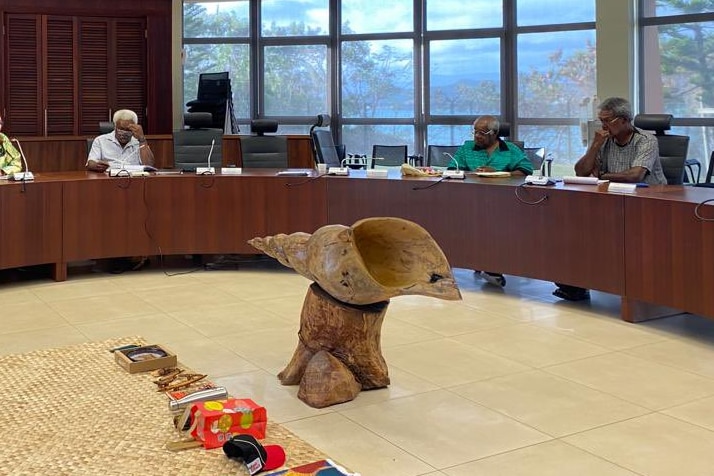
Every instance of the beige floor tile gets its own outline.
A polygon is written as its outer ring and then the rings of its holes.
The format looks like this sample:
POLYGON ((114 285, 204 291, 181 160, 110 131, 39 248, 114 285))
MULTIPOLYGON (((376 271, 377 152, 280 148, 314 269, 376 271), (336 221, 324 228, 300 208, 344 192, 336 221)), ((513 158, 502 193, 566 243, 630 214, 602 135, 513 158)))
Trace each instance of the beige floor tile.
POLYGON ((551 441, 480 460, 444 470, 448 476, 572 476, 638 476, 637 474, 567 444, 557 441, 551 441))
POLYGON ((418 326, 394 316, 388 313, 385 317, 382 328, 381 341, 382 348, 391 347, 433 340, 443 338, 440 334, 418 326))
POLYGON ((561 378, 536 370, 455 387, 449 390, 491 409, 495 410, 551 436, 559 437, 645 414, 651 411, 609 395, 561 378))
POLYGON ((527 324, 520 324, 487 331, 477 332, 455 337, 455 340, 534 367, 541 367, 588 357, 604 353, 609 351, 602 347, 527 324))
POLYGON ((288 322, 299 323, 304 300, 304 295, 299 295, 295 294, 273 299, 268 299, 257 301, 252 301, 255 306, 273 314, 288 322))
POLYGON ((357 471, 363 476, 410 476, 433 472, 435 469, 408 452, 386 441, 360 425, 338 414, 333 413, 284 424, 286 427, 301 437, 308 440, 340 464, 352 471, 357 471))
POLYGON ((298 386, 283 386, 274 374, 270 374, 262 370, 257 370, 238 374, 228 375, 213 379, 217 385, 225 386, 231 395, 241 398, 249 398, 264 406, 268 412, 269 421, 283 423, 333 412, 335 408, 316 409, 307 405, 297 398, 298 386))
POLYGON ((659 410, 714 395, 714 381, 697 375, 621 353, 612 353, 565 364, 549 367, 545 371, 615 396, 652 410, 659 410))
POLYGON ((395 367, 390 367, 389 374, 391 383, 388 387, 384 388, 360 392, 354 400, 333 406, 334 411, 342 411, 383 402, 390 400, 432 391, 439 389, 436 385, 395 367))
POLYGON ((507 417, 447 391, 439 390, 431 392, 341 412, 345 416, 413 455, 418 455, 420 459, 437 469, 442 469, 484 457, 549 440, 548 436, 507 417))
POLYGON ((84 279, 70 280, 63 282, 55 282, 34 286, 31 289, 36 296, 45 302, 50 302, 112 295, 122 293, 125 289, 117 285, 111 277, 104 279, 105 275, 96 275, 96 279, 84 279))
POLYGON ((678 368, 711 378, 714 378, 714 347, 700 343, 696 343, 675 339, 630 349, 626 353, 648 361, 654 362, 678 368))
POLYGON ((199 339, 205 337, 193 329, 164 314, 148 315, 104 322, 97 322, 78 324, 74 326, 92 340, 103 340, 116 337, 139 336, 152 343, 162 343, 168 345, 176 341, 184 341, 194 339, 199 339))
POLYGON ((242 332, 212 338, 218 343, 248 361, 272 374, 276 375, 285 368, 290 361, 298 342, 297 330, 292 329, 281 329, 267 330, 246 329, 242 332))
POLYGON ((714 431, 714 413, 711 408, 714 408, 714 396, 706 398, 664 410, 660 412, 688 422, 708 429, 714 431))
POLYGON ((292 325, 275 314, 256 305, 244 301, 242 302, 232 302, 220 306, 207 308, 189 308, 167 313, 179 321, 195 329, 205 336, 212 337, 249 332, 253 330, 286 329, 293 329, 297 333, 298 323, 292 325))
POLYGON ((2 312, 2 326, 0 326, 0 335, 6 333, 12 333, 58 327, 68 325, 68 322, 59 314, 47 304, 38 300, 25 302, 17 302, 10 304, 3 305, 2 312))
POLYGON ((74 324, 105 321, 158 313, 158 309, 128 291, 106 296, 87 297, 50 302, 49 305, 69 322, 74 324))
POLYGON ((516 362, 456 341, 451 339, 444 339, 382 349, 385 359, 390 368, 395 367, 442 387, 452 386, 523 371, 530 368, 516 362))
POLYGON ((32 330, 21 332, 4 334, 0 334, 0 355, 31 352, 37 350, 54 348, 77 344, 91 340, 76 329, 68 325, 64 326, 32 330))
POLYGON ((166 288, 139 290, 132 291, 140 298, 164 312, 180 311, 186 309, 206 309, 223 306, 227 303, 234 302, 234 298, 230 294, 219 289, 203 286, 190 285, 182 284, 183 285, 166 288))
POLYGON ((714 454, 714 432, 659 414, 651 414, 568 437, 565 441, 591 453, 637 473, 649 476, 669 476, 676 475, 699 476, 710 476, 712 472, 712 454, 714 454))
POLYGON ((410 309, 393 312, 389 309, 385 320, 393 317, 443 336, 453 336, 480 330, 495 328, 514 324, 512 320, 498 314, 457 303, 448 302, 438 307, 430 307, 425 310, 417 309, 410 309))
POLYGON ((5 306, 16 304, 23 304, 31 302, 42 302, 32 291, 29 287, 25 286, 24 283, 18 283, 16 284, 3 284, 0 288, 0 302, 5 306))
POLYGON ((208 374, 212 377, 218 377, 257 370, 257 367, 228 349, 216 344, 212 339, 195 336, 189 339, 168 338, 164 341, 178 356, 179 361, 196 372, 208 374))
POLYGON ((564 312, 558 315, 543 318, 533 321, 533 325, 564 335, 582 340, 608 349, 617 350, 627 349, 646 344, 662 341, 666 338, 661 334, 650 331, 645 328, 627 323, 618 319, 599 316, 564 312))

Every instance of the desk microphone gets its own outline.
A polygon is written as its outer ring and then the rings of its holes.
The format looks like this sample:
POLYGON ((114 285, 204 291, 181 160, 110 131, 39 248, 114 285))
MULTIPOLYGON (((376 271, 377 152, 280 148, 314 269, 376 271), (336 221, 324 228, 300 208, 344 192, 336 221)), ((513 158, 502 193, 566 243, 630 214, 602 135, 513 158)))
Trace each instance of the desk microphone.
POLYGON ((196 174, 200 175, 204 175, 215 174, 215 169, 211 165, 211 158, 215 143, 215 138, 211 141, 211 145, 207 159, 207 167, 196 167, 196 174))
MULTIPOLYGON (((135 155, 139 153, 141 147, 139 147, 126 157, 121 160, 120 165, 118 169, 111 167, 107 170, 110 177, 127 176, 132 176, 131 166, 128 170, 126 163, 135 155)), ((142 173, 143 171, 143 165, 142 167, 142 173)))
POLYGON ((442 152, 442 155, 450 159, 449 167, 451 167, 452 161, 455 165, 456 169, 454 170, 446 170, 442 173, 442 177, 446 179, 465 179, 465 175, 464 171, 460 170, 458 162, 453 156, 453 155, 448 152, 442 152))
POLYGON ((11 141, 13 141, 17 144, 24 166, 24 172, 17 172, 12 175, 11 179, 17 181, 25 181, 34 180, 34 176, 32 172, 30 172, 24 152, 21 146, 20 141, 16 138, 12 138, 11 141))

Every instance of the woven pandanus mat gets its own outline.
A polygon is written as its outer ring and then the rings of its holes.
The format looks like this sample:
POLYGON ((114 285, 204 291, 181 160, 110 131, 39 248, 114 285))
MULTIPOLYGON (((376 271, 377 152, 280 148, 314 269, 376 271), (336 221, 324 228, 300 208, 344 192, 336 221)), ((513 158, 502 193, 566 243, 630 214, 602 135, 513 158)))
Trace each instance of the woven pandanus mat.
MULTIPOLYGON (((0 357, 0 475, 162 475, 224 475, 249 474, 241 462, 228 459, 221 449, 208 450, 197 448, 176 452, 165 449, 166 441, 178 441, 182 437, 173 427, 166 396, 157 391, 151 373, 129 374, 117 365, 108 349, 131 343, 147 343, 137 336, 60 348, 0 357)), ((287 454, 286 466, 295 466, 327 457, 277 423, 269 423, 264 444, 280 444, 287 454)))

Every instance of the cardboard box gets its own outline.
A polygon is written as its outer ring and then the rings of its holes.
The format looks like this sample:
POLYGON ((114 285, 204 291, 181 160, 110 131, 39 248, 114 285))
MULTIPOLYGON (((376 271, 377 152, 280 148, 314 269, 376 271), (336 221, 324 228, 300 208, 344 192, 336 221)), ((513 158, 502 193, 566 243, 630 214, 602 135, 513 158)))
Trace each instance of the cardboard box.
POLYGON ((114 352, 116 362, 123 368, 130 373, 137 373, 169 367, 175 367, 177 364, 177 356, 165 347, 160 345, 155 344, 135 348, 119 350, 114 352))
POLYGON ((198 402, 191 406, 191 419, 192 423, 190 433, 193 438, 202 442, 205 448, 209 449, 221 447, 225 441, 229 440, 233 435, 244 434, 252 435, 257 439, 265 439, 267 420, 267 413, 265 408, 257 404, 252 399, 240 399, 230 398, 228 399, 198 402))

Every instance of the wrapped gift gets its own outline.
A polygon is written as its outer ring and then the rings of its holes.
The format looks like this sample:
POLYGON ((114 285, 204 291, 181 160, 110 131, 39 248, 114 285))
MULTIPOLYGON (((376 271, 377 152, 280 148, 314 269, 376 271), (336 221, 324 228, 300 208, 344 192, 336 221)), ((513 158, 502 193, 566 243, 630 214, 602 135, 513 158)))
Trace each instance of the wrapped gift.
POLYGON ((250 399, 240 399, 230 398, 223 400, 204 401, 193 404, 190 409, 192 422, 190 433, 195 440, 202 442, 204 447, 208 449, 220 447, 234 435, 247 434, 254 436, 257 440, 265 438, 267 419, 267 413, 264 407, 260 406, 250 399))

